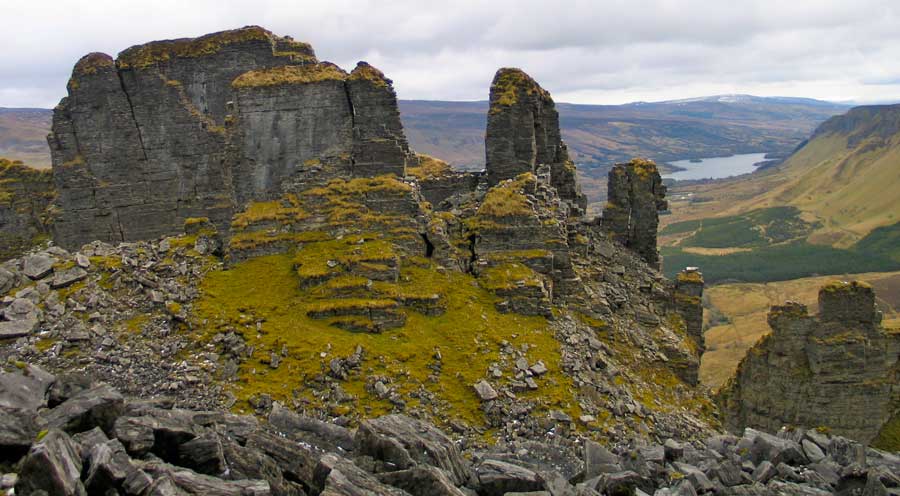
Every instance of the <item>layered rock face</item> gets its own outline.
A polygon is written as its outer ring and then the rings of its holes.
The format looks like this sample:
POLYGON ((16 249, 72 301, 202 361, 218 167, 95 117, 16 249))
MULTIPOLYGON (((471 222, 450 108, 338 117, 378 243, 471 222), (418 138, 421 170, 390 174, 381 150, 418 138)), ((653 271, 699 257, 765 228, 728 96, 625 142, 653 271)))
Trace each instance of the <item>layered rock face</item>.
POLYGON ((608 201, 603 212, 603 224, 613 237, 639 254, 650 265, 658 268, 660 263, 657 245, 658 212, 669 208, 665 198, 666 188, 663 184, 656 166, 653 162, 641 159, 635 159, 627 163, 615 165, 609 174, 608 187, 608 201))
POLYGON ((281 183, 294 175, 333 167, 333 176, 347 173, 366 176, 388 173, 402 173, 408 160, 413 160, 401 128, 393 89, 380 72, 364 63, 349 75, 332 65, 318 62, 309 45, 273 35, 255 26, 196 38, 156 42, 127 49, 115 60, 104 54, 89 54, 77 63, 68 87, 69 92, 54 112, 53 133, 49 136, 60 215, 52 227, 56 242, 70 248, 92 240, 119 241, 146 239, 179 232, 186 218, 206 217, 224 231, 234 210, 252 199, 271 199, 281 193, 281 183))
POLYGON ((490 107, 486 135, 486 168, 489 185, 494 185, 503 180, 514 178, 523 173, 536 173, 540 165, 549 166, 552 186, 575 213, 583 214, 586 207, 586 198, 581 193, 575 180, 575 167, 569 158, 566 146, 562 141, 559 129, 559 117, 550 94, 522 70, 504 67, 496 73, 490 89, 490 107))
POLYGON ((48 207, 55 195, 52 184, 52 178, 48 171, 40 171, 26 166, 20 162, 0 158, 0 259, 7 259, 18 255, 30 247, 47 234, 48 207))
POLYGON ((703 333, 703 311, 702 300, 704 285, 702 273, 695 267, 689 267, 680 272, 676 277, 674 294, 675 306, 684 318, 687 331, 697 345, 700 355, 705 348, 705 341, 703 333))
POLYGON ((735 431, 747 426, 775 429, 785 425, 827 428, 836 433, 867 443, 890 434, 881 431, 894 428, 887 424, 898 408, 898 354, 900 350, 900 336, 885 331, 880 324, 880 312, 876 309, 873 290, 862 283, 836 282, 823 287, 819 293, 819 315, 811 316, 804 305, 793 303, 773 307, 767 319, 773 331, 750 350, 739 366, 736 375, 720 394, 719 400, 726 416, 726 426, 735 431))

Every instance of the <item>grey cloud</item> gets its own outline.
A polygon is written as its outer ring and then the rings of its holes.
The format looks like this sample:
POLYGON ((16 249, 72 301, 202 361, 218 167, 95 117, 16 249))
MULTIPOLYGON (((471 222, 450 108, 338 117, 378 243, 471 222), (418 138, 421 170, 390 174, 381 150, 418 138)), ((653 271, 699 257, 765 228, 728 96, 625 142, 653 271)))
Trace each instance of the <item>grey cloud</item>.
POLYGON ((514 0, 442 2, 402 1, 308 1, 116 0, 32 0, 26 3, 3 1, 0 10, 5 29, 5 45, 0 54, 0 106, 53 106, 63 94, 71 67, 82 54, 99 50, 114 55, 131 45, 157 39, 198 35, 255 23, 313 44, 320 58, 350 67, 358 60, 369 60, 392 78, 401 98, 484 100, 492 74, 500 66, 521 66, 561 99, 591 103, 619 103, 632 99, 648 100, 696 96, 708 91, 790 95, 842 100, 887 100, 900 98, 900 83, 893 69, 885 66, 900 55, 900 11, 893 0, 756 0, 680 0, 532 1, 514 0))

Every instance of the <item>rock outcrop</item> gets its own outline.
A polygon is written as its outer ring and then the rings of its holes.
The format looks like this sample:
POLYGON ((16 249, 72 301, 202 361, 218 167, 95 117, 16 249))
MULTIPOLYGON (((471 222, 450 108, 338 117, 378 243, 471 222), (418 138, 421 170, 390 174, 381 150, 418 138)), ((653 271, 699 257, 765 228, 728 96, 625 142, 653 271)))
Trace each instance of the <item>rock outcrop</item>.
POLYGON ((101 53, 88 54, 76 64, 68 86, 69 94, 55 110, 50 142, 59 215, 52 227, 55 241, 70 248, 93 240, 132 241, 179 233, 186 218, 208 217, 220 230, 226 231, 232 214, 250 200, 269 200, 281 194, 281 183, 297 176, 314 174, 320 182, 343 175, 370 176, 388 173, 402 174, 412 157, 403 135, 392 85, 378 70, 362 62, 350 75, 333 65, 318 61, 310 45, 274 35, 260 27, 249 27, 196 38, 155 42, 126 49, 116 59, 101 53))
POLYGON ((897 449, 896 421, 894 417, 900 405, 898 383, 900 337, 882 328, 872 288, 860 282, 834 282, 819 290, 819 315, 811 316, 804 305, 793 303, 772 307, 768 317, 772 332, 753 347, 739 365, 735 376, 723 389, 719 397, 728 428, 736 431, 748 426, 774 430, 786 425, 820 427, 867 444, 879 440, 892 449, 897 449))
POLYGON ((55 196, 50 171, 33 169, 20 162, 0 158, 0 259, 8 259, 17 256, 47 236, 48 206, 55 196))
MULTIPOLYGON (((96 241, 78 248, 46 247, 2 265, 1 330, 17 340, 0 349, 0 359, 35 361, 55 371, 78 369, 133 396, 164 390, 180 405, 209 410, 224 406, 264 415, 278 402, 351 427, 388 412, 441 423, 472 443, 483 443, 486 428, 495 439, 561 440, 571 445, 582 431, 616 440, 659 436, 695 438, 709 433, 716 423, 709 398, 695 386, 699 361, 694 325, 696 308, 678 307, 675 285, 645 263, 639 253, 613 240, 598 221, 585 219, 572 163, 564 150, 552 98, 522 71, 499 71, 486 146, 493 159, 487 173, 456 173, 440 160, 414 155, 405 142, 390 81, 365 62, 349 73, 315 58, 308 47, 252 27, 190 40, 152 43, 124 51, 117 60, 99 54, 80 61, 67 98, 57 111, 53 138, 61 220, 54 233, 66 247, 94 238, 116 241, 115 246, 96 241), (532 154, 519 155, 502 135, 531 142, 532 154)), ((445 475, 403 459, 404 471, 370 480, 350 463, 330 459, 308 488, 350 479, 426 492, 456 486, 468 477, 455 468, 445 475)), ((475 473, 491 487, 540 487, 546 472, 528 467, 529 485, 506 484, 521 473, 506 458, 475 473)), ((119 439, 130 453, 154 453, 145 420, 130 420, 119 439)), ((194 454, 216 444, 206 431, 181 451, 194 454)), ((222 467, 214 455, 188 467, 222 467)), ((391 452, 373 466, 395 464, 401 455, 391 452)), ((156 467, 152 471, 174 479, 178 469, 156 467)))
POLYGON ((575 166, 569 158, 567 149, 561 138, 558 113, 550 94, 528 75, 519 69, 504 68, 495 73, 490 92, 490 106, 486 134, 486 168, 489 185, 493 186, 504 180, 512 179, 524 173, 537 173, 540 166, 544 165, 549 168, 552 185, 574 213, 583 214, 586 207, 586 199, 577 186, 575 166))
POLYGON ((609 171, 608 186, 608 200, 603 212, 603 225, 611 233, 612 237, 639 254, 650 265, 658 268, 660 263, 657 245, 658 212, 669 208, 665 198, 666 188, 663 184, 656 166, 653 162, 641 159, 635 159, 627 163, 617 164, 609 171))

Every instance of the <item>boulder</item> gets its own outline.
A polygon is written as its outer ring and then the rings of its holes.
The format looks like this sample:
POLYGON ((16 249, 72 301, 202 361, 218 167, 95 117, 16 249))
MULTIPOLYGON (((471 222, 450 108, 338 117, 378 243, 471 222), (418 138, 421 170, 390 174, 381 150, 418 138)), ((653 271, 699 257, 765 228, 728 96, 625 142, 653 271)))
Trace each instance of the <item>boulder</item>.
POLYGON ((21 363, 12 372, 0 373, 0 407, 17 408, 32 411, 36 410, 47 405, 47 392, 55 380, 54 376, 33 365, 21 363))
POLYGON ((825 458, 825 454, 819 446, 815 443, 807 439, 803 439, 801 442, 801 446, 804 453, 809 460, 814 463, 820 461, 825 458))
POLYGON ((351 451, 355 449, 353 434, 347 429, 334 424, 325 422, 309 417, 300 415, 287 409, 276 403, 268 417, 269 423, 284 435, 296 440, 309 441, 325 450, 328 445, 346 451, 351 451))
POLYGON ((0 407, 0 462, 13 463, 26 454, 40 429, 33 412, 9 407, 0 407))
POLYGON ((151 451, 164 460, 175 462, 178 460, 178 451, 180 445, 189 441, 197 436, 197 432, 195 428, 195 416, 197 412, 188 412, 176 410, 150 410, 144 415, 136 417, 120 417, 114 422, 113 431, 115 437, 121 441, 128 452, 135 457, 139 457, 151 451))
POLYGON ((53 270, 54 259, 45 253, 39 253, 25 257, 22 272, 28 277, 34 280, 42 279, 51 273, 53 270))
POLYGON ((27 495, 45 491, 48 495, 71 496, 82 496, 87 494, 85 488, 80 479, 82 464, 75 442, 65 433, 57 429, 51 429, 36 443, 32 446, 22 463, 19 469, 15 492, 20 495, 27 495))
POLYGON ((315 486, 321 495, 336 496, 366 496, 373 495, 396 496, 410 496, 407 492, 401 489, 386 485, 348 460, 333 454, 326 454, 321 460, 315 471, 315 486))
POLYGON ((491 401, 497 398, 498 394, 494 388, 485 380, 481 380, 473 386, 480 399, 483 401, 491 401))
POLYGON ((210 432, 197 437, 177 446, 179 465, 193 470, 199 473, 204 474, 218 476, 222 474, 227 470, 227 466, 223 449, 222 444, 218 436, 210 432))
POLYGON ((767 460, 763 460, 756 467, 751 476, 753 480, 762 484, 766 484, 770 480, 778 474, 775 465, 767 460))
POLYGON ((750 455, 754 462, 759 463, 765 460, 771 461, 773 464, 786 463, 789 465, 803 465, 808 463, 809 461, 798 443, 790 440, 784 439, 762 432, 758 432, 750 449, 750 455))
POLYGON ((402 489, 413 496, 466 496, 463 492, 454 485, 443 471, 431 466, 420 466, 411 469, 381 473, 376 476, 380 482, 402 489))
POLYGON ((612 473, 621 471, 621 466, 618 457, 598 443, 590 440, 584 440, 585 479, 590 479, 605 473, 612 473))
POLYGON ((155 489, 159 494, 177 494, 221 496, 268 496, 272 493, 268 482, 261 480, 226 480, 202 474, 183 468, 157 462, 152 462, 143 465, 142 469, 155 480, 148 494, 153 494, 154 488, 160 479, 169 479, 177 490, 173 493, 171 487, 166 487, 164 492, 160 489, 155 489))
POLYGON ((50 282, 50 287, 53 289, 59 289, 67 287, 86 278, 88 274, 87 271, 80 267, 75 266, 55 273, 50 282))
POLYGON ((92 384, 91 378, 87 374, 75 372, 66 374, 59 375, 56 380, 51 386, 48 393, 48 407, 53 408, 71 398, 81 392, 91 388, 92 384))
POLYGON ((87 458, 87 472, 84 478, 84 483, 89 493, 94 494, 105 494, 108 490, 117 491, 121 489, 129 475, 138 470, 132 463, 123 446, 116 439, 92 446, 87 458))
POLYGON ((39 322, 37 318, 33 316, 30 316, 23 319, 8 321, 0 321, 0 339, 12 339, 30 335, 38 326, 39 322))
POLYGON ((84 390, 45 413, 41 415, 49 426, 61 429, 71 433, 76 433, 99 427, 106 433, 112 433, 115 421, 124 411, 124 400, 121 394, 108 385, 103 384, 84 390))
POLYGON ((356 444, 360 453, 391 464, 398 469, 408 469, 420 464, 430 465, 445 471, 454 485, 460 485, 469 478, 469 470, 458 449, 446 435, 434 426, 403 415, 390 415, 362 422, 356 435, 356 444))
POLYGON ((479 494, 487 496, 502 496, 510 492, 524 492, 541 491, 546 489, 544 481, 540 475, 533 471, 510 463, 488 459, 479 464, 475 470, 479 494))

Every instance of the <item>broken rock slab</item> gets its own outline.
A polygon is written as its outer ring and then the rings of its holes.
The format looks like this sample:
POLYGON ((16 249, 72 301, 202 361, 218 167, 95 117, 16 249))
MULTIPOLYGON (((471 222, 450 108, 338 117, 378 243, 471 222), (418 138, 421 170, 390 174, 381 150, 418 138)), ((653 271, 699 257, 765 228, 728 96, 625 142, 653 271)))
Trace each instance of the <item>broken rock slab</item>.
POLYGON ((67 287, 86 278, 88 274, 82 267, 73 267, 56 273, 51 280, 50 285, 52 289, 59 289, 67 287))
POLYGON ((38 253, 25 258, 23 266, 23 273, 31 279, 38 280, 48 276, 53 270, 54 259, 45 253, 38 253))

